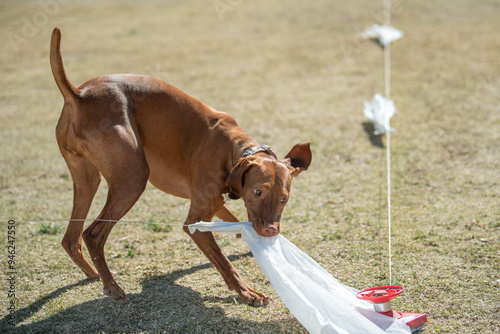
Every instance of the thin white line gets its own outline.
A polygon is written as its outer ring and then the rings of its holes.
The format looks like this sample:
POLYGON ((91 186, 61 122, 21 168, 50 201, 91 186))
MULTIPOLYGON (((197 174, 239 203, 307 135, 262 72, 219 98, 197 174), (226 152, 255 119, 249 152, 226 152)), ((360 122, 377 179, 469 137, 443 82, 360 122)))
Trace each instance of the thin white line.
POLYGON ((183 226, 186 224, 177 224, 167 223, 153 222, 131 221, 118 220, 98 219, 92 219, 88 218, 90 219, 7 219, 0 219, 0 222, 9 222, 7 221, 24 222, 38 223, 47 222, 59 222, 82 221, 93 221, 97 220, 105 222, 120 222, 124 223, 145 224, 154 224, 158 225, 177 226, 183 226))

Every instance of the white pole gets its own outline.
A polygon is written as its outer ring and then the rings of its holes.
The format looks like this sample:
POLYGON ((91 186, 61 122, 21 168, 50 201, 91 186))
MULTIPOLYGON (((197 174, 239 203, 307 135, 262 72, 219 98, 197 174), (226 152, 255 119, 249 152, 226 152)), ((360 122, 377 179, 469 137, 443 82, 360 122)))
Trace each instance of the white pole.
MULTIPOLYGON (((386 123, 386 136, 387 142, 386 146, 387 158, 387 185, 388 205, 387 204, 388 211, 388 231, 389 265, 389 271, 390 285, 392 285, 392 248, 391 241, 392 237, 391 214, 391 179, 390 160, 391 162, 390 153, 390 140, 391 136, 390 129, 390 118, 387 118, 386 123)), ((384 55, 385 77, 385 96, 387 100, 390 100, 390 43, 384 47, 384 55)), ((391 17, 391 7, 390 0, 384 0, 384 25, 389 25, 391 17)))

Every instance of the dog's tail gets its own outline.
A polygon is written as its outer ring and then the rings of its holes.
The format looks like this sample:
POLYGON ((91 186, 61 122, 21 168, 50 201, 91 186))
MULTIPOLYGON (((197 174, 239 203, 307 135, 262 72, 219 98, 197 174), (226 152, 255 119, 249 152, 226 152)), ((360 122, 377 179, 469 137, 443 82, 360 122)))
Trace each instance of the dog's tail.
POLYGON ((70 82, 66 75, 63 63, 60 45, 61 41, 61 33, 60 29, 56 27, 52 33, 50 49, 50 62, 53 75, 57 85, 61 92, 64 97, 68 99, 79 97, 81 91, 70 82))

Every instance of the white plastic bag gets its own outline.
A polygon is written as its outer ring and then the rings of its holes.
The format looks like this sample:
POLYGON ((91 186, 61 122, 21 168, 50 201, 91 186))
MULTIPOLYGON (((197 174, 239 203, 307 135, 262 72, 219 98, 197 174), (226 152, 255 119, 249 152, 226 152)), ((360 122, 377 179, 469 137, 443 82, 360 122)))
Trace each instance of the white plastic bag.
POLYGON ((393 42, 394 42, 403 37, 403 32, 394 28, 394 27, 386 25, 379 25, 375 24, 367 28, 363 33, 363 37, 367 39, 377 39, 382 46, 386 46, 393 42))
POLYGON ((357 299, 355 295, 359 291, 342 284, 328 273, 317 263, 281 235, 273 237, 262 237, 257 234, 249 222, 235 223, 220 222, 201 222, 188 226, 191 234, 198 230, 237 234, 241 233, 243 239, 248 245, 254 256, 276 291, 285 304, 302 325, 311 333, 373 334, 382 333, 411 333, 410 328, 405 323, 403 319, 395 319, 375 312, 371 303, 357 299))
POLYGON ((396 111, 393 101, 387 99, 380 94, 375 94, 371 103, 367 102, 364 103, 364 113, 367 118, 373 123, 374 127, 374 134, 379 135, 388 132, 395 133, 395 130, 389 126, 390 122, 390 118, 393 116, 396 111))

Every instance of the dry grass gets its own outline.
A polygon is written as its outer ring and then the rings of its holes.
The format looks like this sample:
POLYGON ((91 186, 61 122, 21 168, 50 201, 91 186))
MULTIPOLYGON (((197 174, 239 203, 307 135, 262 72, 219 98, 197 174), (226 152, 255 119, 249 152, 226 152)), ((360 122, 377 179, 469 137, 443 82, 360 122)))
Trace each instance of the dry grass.
MULTIPOLYGON (((283 156, 295 142, 312 141, 313 165, 294 182, 293 195, 284 214, 284 235, 347 285, 362 288, 388 283, 384 150, 371 143, 363 125, 362 105, 377 92, 383 93, 383 58, 380 48, 357 37, 364 27, 379 20, 381 1, 243 1, 221 19, 211 1, 77 1, 55 6, 46 16, 37 1, 0 1, 1 67, 0 117, 2 142, 0 158, 0 219, 69 218, 72 199, 72 182, 55 142, 54 129, 63 102, 51 76, 48 60, 49 34, 55 25, 63 29, 63 55, 70 78, 76 85, 104 73, 126 72, 147 74, 164 79, 218 109, 231 113, 248 133, 283 156), (35 22, 40 26, 30 33, 25 22, 35 22)), ((407 292, 395 301, 396 309, 427 312, 429 319, 426 333, 499 333, 500 237, 499 181, 500 177, 500 81, 498 4, 492 1, 443 0, 428 2, 402 0, 394 5, 393 25, 406 33, 392 48, 392 96, 399 111, 391 123, 398 133, 392 140, 393 198, 393 283, 405 286, 407 292)), ((277 296, 242 241, 221 234, 216 237, 250 285, 274 298, 268 307, 257 309, 241 304, 180 227, 158 232, 146 225, 120 223, 114 228, 106 247, 110 266, 133 302, 119 307, 101 294, 101 282, 87 281, 59 245, 66 223, 57 222, 50 226, 21 222, 17 224, 16 254, 18 270, 16 328, 9 327, 6 318, 0 319, 0 330, 23 333, 158 333, 295 333, 306 332, 277 296)), ((183 223, 188 203, 150 187, 124 220, 183 223)), ((105 185, 101 187, 89 216, 95 218, 105 201, 105 185)), ((2 316, 6 310, 7 284, 2 279, 2 316)), ((1 222, 1 247, 7 248, 6 222, 1 222)), ((246 218, 241 202, 230 205, 241 218, 246 218)))

